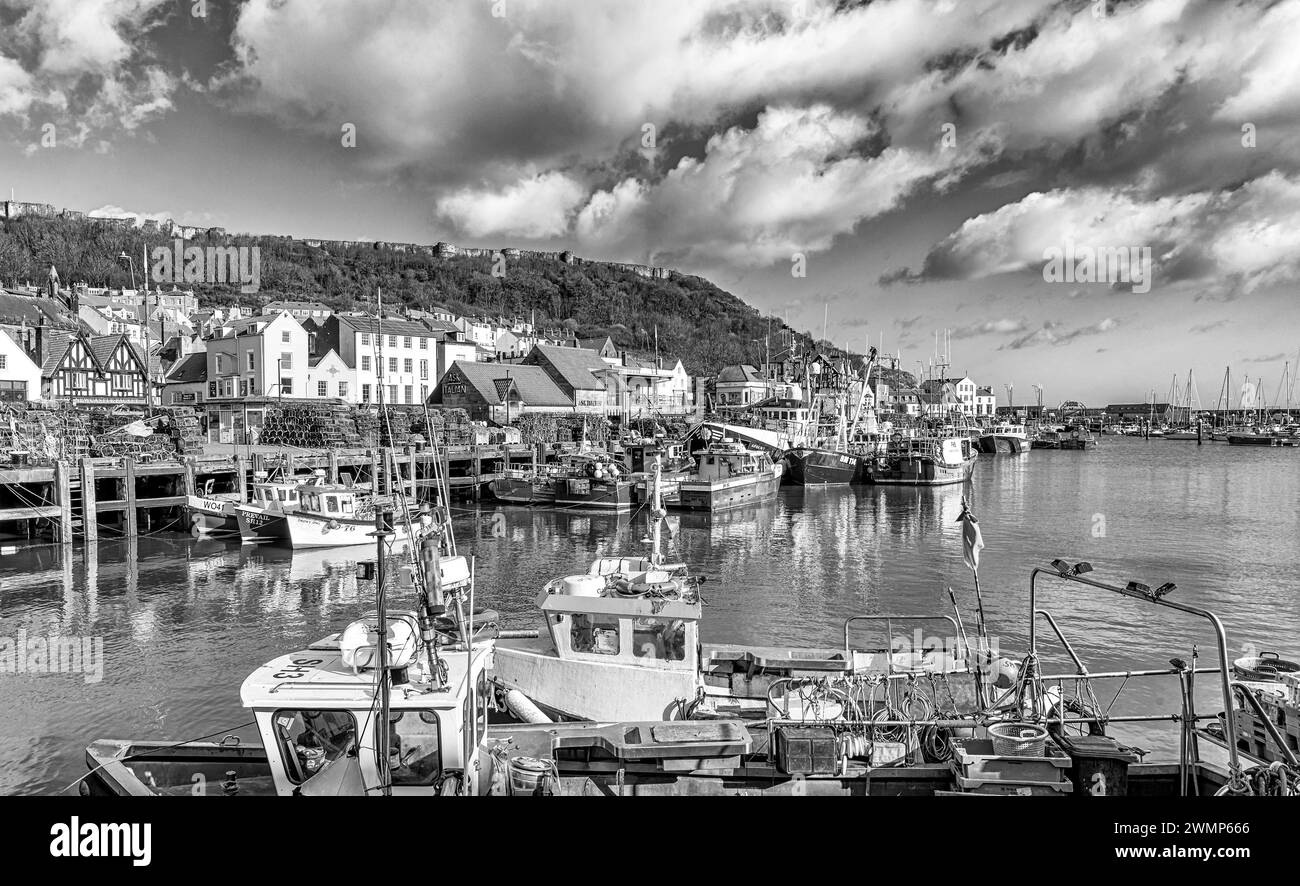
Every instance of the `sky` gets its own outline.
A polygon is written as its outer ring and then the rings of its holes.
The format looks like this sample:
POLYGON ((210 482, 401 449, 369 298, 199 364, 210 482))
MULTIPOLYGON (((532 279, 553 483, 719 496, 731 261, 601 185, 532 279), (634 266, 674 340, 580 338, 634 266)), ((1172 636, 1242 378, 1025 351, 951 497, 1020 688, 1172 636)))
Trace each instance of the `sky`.
POLYGON ((701 275, 797 328, 859 350, 870 340, 916 373, 936 355, 936 331, 950 336, 952 369, 1027 403, 1040 385, 1046 402, 1139 402, 1194 373, 1200 402, 1213 407, 1225 376, 1259 378, 1271 402, 1300 351, 1300 0, 581 0, 0 0, 0 189, 6 197, 107 214, 134 214, 250 232, 326 238, 572 250, 589 258, 649 263, 701 275), (1081 262, 1091 249, 1110 257, 1091 281, 1081 262))

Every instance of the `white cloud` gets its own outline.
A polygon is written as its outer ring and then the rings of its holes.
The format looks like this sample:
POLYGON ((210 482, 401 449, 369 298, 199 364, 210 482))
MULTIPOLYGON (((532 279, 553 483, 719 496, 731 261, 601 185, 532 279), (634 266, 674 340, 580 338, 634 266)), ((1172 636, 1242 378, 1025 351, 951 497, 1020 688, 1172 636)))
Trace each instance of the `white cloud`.
POLYGON ((464 189, 438 201, 437 213, 473 238, 496 235, 541 239, 560 236, 567 232, 571 215, 586 194, 582 184, 561 173, 553 172, 521 178, 502 190, 484 189, 464 189))

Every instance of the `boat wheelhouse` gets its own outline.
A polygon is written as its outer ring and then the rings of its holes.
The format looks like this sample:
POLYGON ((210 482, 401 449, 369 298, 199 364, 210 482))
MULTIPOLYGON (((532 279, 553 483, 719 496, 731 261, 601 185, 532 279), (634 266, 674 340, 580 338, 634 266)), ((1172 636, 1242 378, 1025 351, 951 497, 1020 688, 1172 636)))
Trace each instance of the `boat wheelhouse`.
POLYGON ((318 470, 309 475, 272 481, 264 471, 255 476, 249 503, 235 506, 241 541, 247 543, 282 542, 290 540, 285 515, 298 506, 300 491, 303 487, 322 485, 324 472, 318 470))
POLYGON ((696 471, 679 484, 677 495, 666 499, 668 506, 683 509, 715 512, 773 500, 778 495, 785 465, 774 461, 766 451, 751 448, 736 442, 712 443, 695 453, 696 471))

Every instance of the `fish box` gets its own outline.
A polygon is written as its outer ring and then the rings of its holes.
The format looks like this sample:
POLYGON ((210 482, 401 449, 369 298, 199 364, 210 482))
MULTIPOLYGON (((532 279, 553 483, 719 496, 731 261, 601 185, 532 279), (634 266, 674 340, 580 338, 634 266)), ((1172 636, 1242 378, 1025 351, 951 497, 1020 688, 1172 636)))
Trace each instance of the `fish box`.
POLYGON ((968 793, 987 795, 1016 796, 1064 796, 1073 792, 1074 785, 1069 781, 1047 782, 973 779, 957 776, 956 781, 960 791, 968 793))
POLYGON ((788 775, 833 775, 837 771, 839 758, 838 744, 834 730, 824 727, 799 727, 788 726, 777 729, 775 746, 777 767, 788 775))
POLYGON ((1035 757, 1001 756, 995 754, 991 739, 954 739, 952 765, 958 775, 966 778, 990 781, 1043 782, 1061 782, 1067 780, 1067 771, 1071 765, 1071 758, 1049 740, 1045 747, 1044 755, 1035 757))

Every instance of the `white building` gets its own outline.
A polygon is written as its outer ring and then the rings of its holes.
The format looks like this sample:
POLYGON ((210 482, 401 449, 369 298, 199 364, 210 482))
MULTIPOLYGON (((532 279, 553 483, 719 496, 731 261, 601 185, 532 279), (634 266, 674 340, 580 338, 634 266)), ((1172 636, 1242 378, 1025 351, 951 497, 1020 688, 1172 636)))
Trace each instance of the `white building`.
POLYGON ((10 402, 35 400, 40 398, 42 373, 39 365, 32 361, 20 344, 3 331, 0 331, 0 402, 10 402))
POLYGON ((289 313, 281 312, 276 315, 264 315, 236 321, 220 328, 207 345, 208 400, 231 400, 247 398, 287 398, 304 396, 309 365, 307 332, 289 313))
POLYGON ((317 337, 317 350, 328 348, 335 350, 345 365, 355 370, 357 396, 353 402, 374 403, 379 401, 379 384, 384 385, 383 397, 386 403, 403 405, 423 403, 433 389, 438 377, 438 339, 429 327, 407 320, 388 318, 382 319, 356 314, 334 315, 326 321, 317 337))

